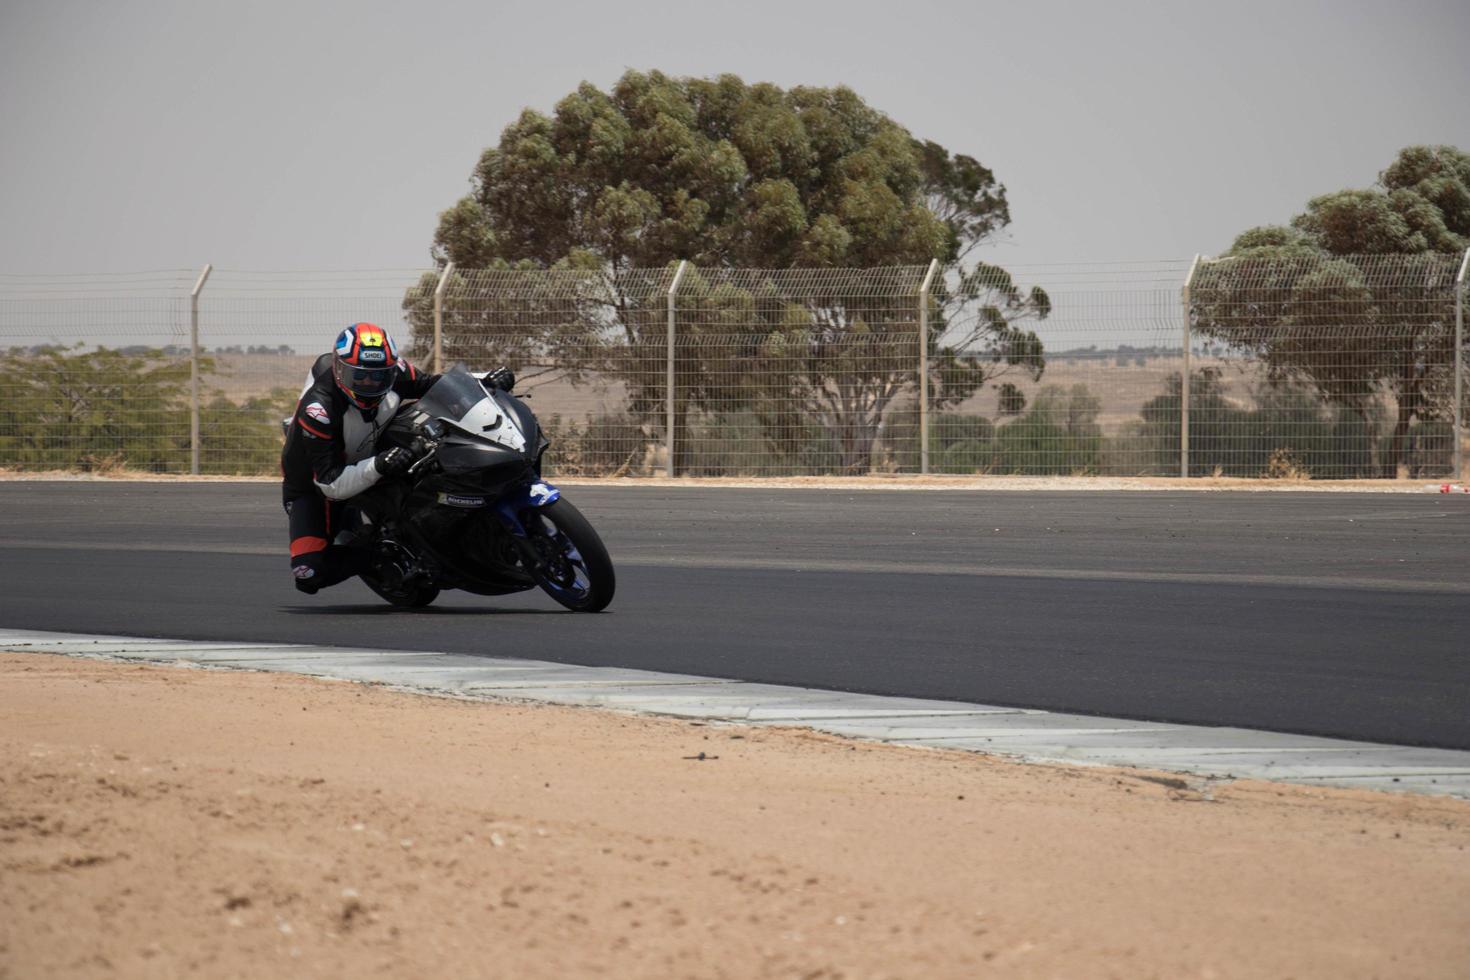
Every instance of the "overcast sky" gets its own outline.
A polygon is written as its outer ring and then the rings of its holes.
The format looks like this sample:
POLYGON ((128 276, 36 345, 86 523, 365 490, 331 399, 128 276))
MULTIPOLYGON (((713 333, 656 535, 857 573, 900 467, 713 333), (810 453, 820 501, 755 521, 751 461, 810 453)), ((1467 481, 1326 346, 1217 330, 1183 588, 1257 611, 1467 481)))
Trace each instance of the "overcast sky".
POLYGON ((437 214, 464 193, 477 154, 527 105, 546 111, 584 79, 606 88, 628 67, 702 76, 728 72, 789 86, 846 84, 916 134, 981 159, 1009 189, 1015 223, 991 257, 1010 264, 1160 259, 1221 251, 1246 226, 1288 220, 1314 194, 1371 183, 1401 145, 1470 142, 1470 2, 1444 2, 986 3, 633 2, 439 3, 0 0, 0 272, 126 271, 200 266, 264 270, 405 268, 425 265, 437 214))

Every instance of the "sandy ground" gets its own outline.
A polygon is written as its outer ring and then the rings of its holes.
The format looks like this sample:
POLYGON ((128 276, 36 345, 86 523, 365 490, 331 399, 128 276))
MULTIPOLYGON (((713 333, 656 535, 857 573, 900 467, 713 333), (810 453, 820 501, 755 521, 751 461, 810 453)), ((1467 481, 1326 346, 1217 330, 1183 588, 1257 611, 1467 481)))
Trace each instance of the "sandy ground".
POLYGON ((447 700, 282 675, 117 664, 33 654, 0 654, 0 976, 295 977, 327 976, 654 977, 1466 977, 1470 968, 1470 804, 1450 800, 1243 782, 1215 787, 1210 800, 1171 777, 1131 771, 1024 765, 964 754, 855 743, 806 732, 697 724, 572 708, 447 700))

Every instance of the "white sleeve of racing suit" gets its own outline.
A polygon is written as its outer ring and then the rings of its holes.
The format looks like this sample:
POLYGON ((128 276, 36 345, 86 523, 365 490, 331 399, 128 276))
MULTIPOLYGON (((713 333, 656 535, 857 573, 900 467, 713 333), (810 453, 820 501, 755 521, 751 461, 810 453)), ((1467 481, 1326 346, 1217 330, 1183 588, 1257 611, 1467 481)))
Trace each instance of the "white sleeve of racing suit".
POLYGON ((343 500, 362 492, 377 483, 381 476, 375 465, 375 457, 370 456, 360 461, 344 467, 340 474, 329 484, 314 480, 315 486, 328 498, 334 500, 343 500))

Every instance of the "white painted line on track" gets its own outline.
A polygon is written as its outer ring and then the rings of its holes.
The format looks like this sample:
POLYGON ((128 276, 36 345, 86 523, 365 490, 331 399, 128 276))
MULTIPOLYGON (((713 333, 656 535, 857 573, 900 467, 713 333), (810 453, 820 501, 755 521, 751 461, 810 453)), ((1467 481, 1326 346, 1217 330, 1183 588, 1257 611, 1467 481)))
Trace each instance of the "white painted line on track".
POLYGON ((1248 778, 1470 797, 1470 751, 1410 747, 1232 728, 1172 724, 1055 713, 1042 710, 838 692, 623 668, 589 667, 541 661, 479 657, 466 654, 161 639, 0 629, 0 650, 293 673, 316 677, 385 684, 399 689, 489 700, 514 700, 597 707, 707 721, 813 729, 837 735, 905 745, 978 752, 1033 761, 1148 768, 1184 772, 1211 779, 1248 778))

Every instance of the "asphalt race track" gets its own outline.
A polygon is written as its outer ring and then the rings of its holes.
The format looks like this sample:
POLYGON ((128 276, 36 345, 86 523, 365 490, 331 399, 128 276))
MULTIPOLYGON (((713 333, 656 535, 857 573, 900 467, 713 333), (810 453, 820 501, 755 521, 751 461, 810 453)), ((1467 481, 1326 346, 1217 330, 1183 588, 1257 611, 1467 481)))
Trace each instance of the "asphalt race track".
POLYGON ((278 487, 270 485, 65 482, 0 482, 0 627, 96 633, 437 650, 647 669, 864 692, 1036 707, 1057 711, 1294 732, 1470 750, 1470 497, 1329 493, 841 491, 569 486, 566 493, 603 533, 618 566, 618 597, 605 615, 571 615, 538 593, 488 599, 450 592, 422 613, 393 610, 354 581, 312 599, 292 589, 278 487))

